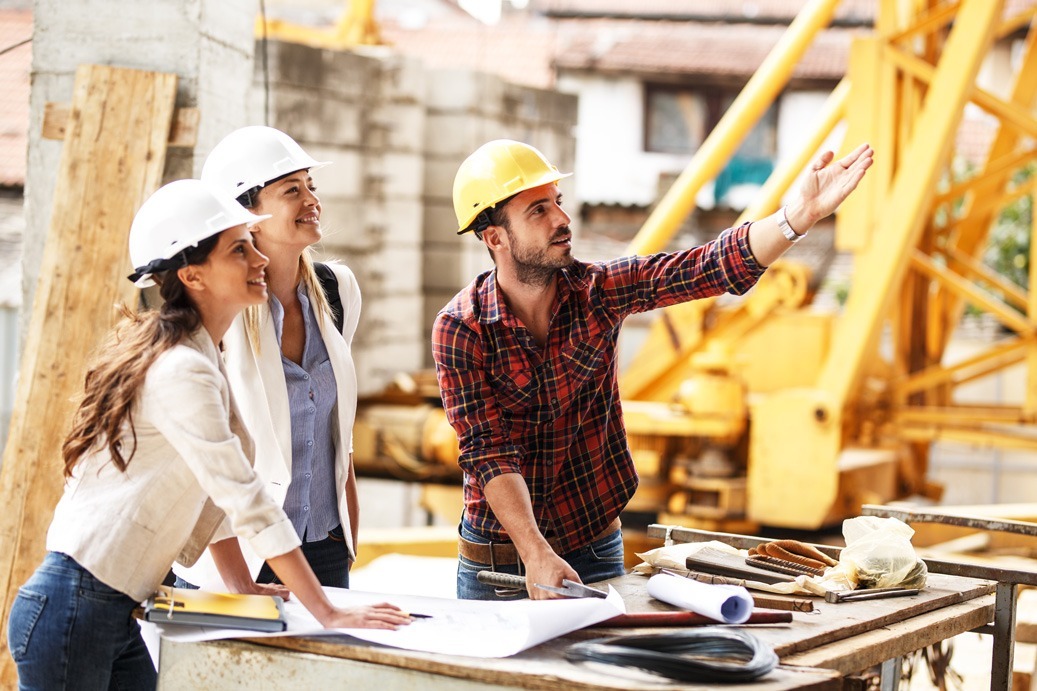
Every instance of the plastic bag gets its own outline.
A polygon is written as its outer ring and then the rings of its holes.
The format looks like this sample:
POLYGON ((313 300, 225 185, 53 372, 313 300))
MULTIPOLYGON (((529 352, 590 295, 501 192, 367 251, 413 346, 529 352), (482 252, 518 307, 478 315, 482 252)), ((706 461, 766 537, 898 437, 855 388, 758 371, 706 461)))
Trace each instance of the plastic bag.
POLYGON ((898 519, 862 516, 845 520, 843 524, 843 534, 847 547, 842 550, 839 565, 833 569, 843 572, 847 579, 861 589, 896 587, 911 588, 924 588, 927 575, 927 566, 917 555, 911 543, 914 530, 898 519))

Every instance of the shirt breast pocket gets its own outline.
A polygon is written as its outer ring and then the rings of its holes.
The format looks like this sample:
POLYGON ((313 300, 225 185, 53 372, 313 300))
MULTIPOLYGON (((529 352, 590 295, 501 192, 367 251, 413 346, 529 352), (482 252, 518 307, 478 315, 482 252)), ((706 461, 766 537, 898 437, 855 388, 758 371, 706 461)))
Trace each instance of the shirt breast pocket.
POLYGON ((492 377, 492 384, 502 415, 507 418, 524 421, 539 421, 543 415, 543 407, 538 402, 541 385, 539 378, 533 372, 525 371, 511 376, 500 375, 492 377))
POLYGON ((571 347, 563 350, 563 361, 566 368, 566 376, 571 384, 571 391, 576 392, 583 388, 588 382, 592 382, 602 365, 610 349, 608 338, 599 337, 584 341, 576 341, 571 347))

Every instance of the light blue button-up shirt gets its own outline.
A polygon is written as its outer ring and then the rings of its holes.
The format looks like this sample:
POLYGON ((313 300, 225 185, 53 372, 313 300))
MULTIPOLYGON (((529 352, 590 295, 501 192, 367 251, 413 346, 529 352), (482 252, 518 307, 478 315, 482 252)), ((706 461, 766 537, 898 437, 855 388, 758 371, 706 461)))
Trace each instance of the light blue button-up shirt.
MULTIPOLYGON (((318 328, 316 316, 302 283, 297 289, 304 321, 305 342, 301 365, 281 356, 287 388, 291 425, 292 461, 290 482, 283 507, 302 541, 312 542, 326 539, 329 531, 340 524, 335 478, 334 416, 337 399, 336 381, 325 343, 318 328)), ((282 341, 284 309, 277 299, 271 295, 270 306, 279 348, 282 341)))

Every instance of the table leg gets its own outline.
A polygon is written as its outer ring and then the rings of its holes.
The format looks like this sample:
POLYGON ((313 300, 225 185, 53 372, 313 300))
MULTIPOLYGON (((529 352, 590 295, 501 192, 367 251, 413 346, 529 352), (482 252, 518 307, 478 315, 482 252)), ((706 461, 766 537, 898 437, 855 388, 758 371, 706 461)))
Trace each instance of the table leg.
POLYGON ((880 691, 897 691, 900 687, 902 664, 902 657, 896 657, 885 661, 881 664, 880 673, 880 691))
POLYGON ((996 588, 995 615, 993 629, 993 647, 991 667, 991 691, 997 691, 1011 689, 1014 651, 1014 637, 1016 613, 1015 607, 1018 585, 1014 583, 999 582, 996 588))

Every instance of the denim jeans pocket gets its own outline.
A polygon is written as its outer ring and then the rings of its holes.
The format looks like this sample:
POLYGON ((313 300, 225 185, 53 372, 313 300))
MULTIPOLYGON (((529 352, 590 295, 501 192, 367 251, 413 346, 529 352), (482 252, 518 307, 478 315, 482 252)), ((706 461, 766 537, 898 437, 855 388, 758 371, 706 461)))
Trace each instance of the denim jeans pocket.
POLYGON ((128 596, 121 592, 110 587, 86 574, 79 585, 78 595, 85 600, 96 603, 109 606, 130 605, 131 610, 134 604, 128 596))
POLYGON ((25 657, 33 632, 47 602, 47 595, 28 590, 23 587, 19 591, 10 611, 8 631, 8 644, 12 657, 16 663, 21 661, 25 657))
POLYGON ((458 562, 461 569, 474 572, 489 569, 490 565, 472 561, 461 555, 458 555, 458 562))
POLYGON ((617 531, 612 534, 604 537, 590 544, 589 549, 592 555, 598 562, 623 564, 624 558, 624 553, 622 535, 622 531, 617 531))

